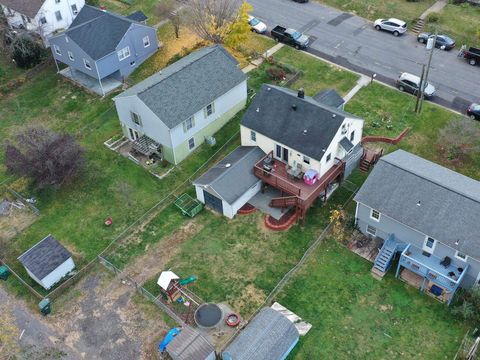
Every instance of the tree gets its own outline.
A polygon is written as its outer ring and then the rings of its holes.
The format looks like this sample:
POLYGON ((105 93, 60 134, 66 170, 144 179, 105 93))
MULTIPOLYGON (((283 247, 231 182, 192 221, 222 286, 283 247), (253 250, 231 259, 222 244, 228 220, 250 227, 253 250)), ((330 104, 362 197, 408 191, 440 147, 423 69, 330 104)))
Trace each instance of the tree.
POLYGON ((230 27, 230 31, 228 33, 225 38, 225 44, 229 46, 234 48, 246 41, 249 35, 251 30, 248 21, 249 12, 253 11, 253 8, 248 2, 244 1, 241 5, 238 11, 237 17, 230 27))
POLYGON ((480 287, 474 287, 470 289, 462 291, 459 298, 458 305, 452 308, 452 313, 462 318, 466 321, 472 323, 475 327, 480 325, 480 287))
POLYGON ((180 13, 178 8, 177 10, 177 2, 174 0, 164 0, 159 2, 155 9, 155 13, 161 18, 165 18, 170 21, 174 28, 176 38, 179 38, 179 34, 181 22, 181 18, 180 13))
POLYGON ((461 160, 463 157, 468 156, 472 153, 480 151, 480 125, 476 122, 472 121, 469 119, 462 118, 461 120, 452 120, 446 124, 446 126, 440 130, 440 144, 442 144, 442 151, 446 152, 447 158, 452 161, 457 160, 461 160))
POLYGON ((196 34, 203 39, 215 43, 223 43, 225 38, 231 31, 232 24, 238 19, 238 13, 241 6, 241 0, 186 0, 186 4, 188 12, 188 16, 191 27, 196 34))
POLYGON ((15 139, 15 144, 8 142, 5 151, 5 163, 8 170, 13 174, 19 176, 24 176, 32 178, 38 187, 43 187, 55 185, 61 185, 70 180, 76 175, 81 167, 84 163, 84 151, 71 135, 65 134, 58 134, 46 129, 39 127, 32 127, 17 135, 15 139))
POLYGON ((36 42, 31 37, 27 35, 19 36, 13 38, 10 46, 13 59, 19 67, 26 68, 30 68, 36 65, 42 61, 46 55, 46 51, 43 46, 36 42))

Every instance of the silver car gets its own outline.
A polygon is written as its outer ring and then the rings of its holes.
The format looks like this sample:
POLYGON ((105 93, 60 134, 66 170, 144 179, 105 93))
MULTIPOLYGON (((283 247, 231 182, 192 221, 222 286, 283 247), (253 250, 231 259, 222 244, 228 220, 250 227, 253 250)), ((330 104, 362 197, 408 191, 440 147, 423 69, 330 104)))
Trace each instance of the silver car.
MULTIPOLYGON (((400 91, 404 91, 415 95, 419 92, 420 84, 421 79, 418 76, 405 72, 401 74, 396 83, 397 87, 400 91)), ((424 98, 430 98, 434 96, 436 91, 435 87, 427 82, 424 82, 423 88, 424 98)))
POLYGON ((398 36, 406 32, 407 30, 406 22, 403 21, 395 18, 391 18, 389 19, 377 19, 374 23, 374 25, 375 29, 380 30, 378 31, 383 30, 391 32, 394 36, 398 36))

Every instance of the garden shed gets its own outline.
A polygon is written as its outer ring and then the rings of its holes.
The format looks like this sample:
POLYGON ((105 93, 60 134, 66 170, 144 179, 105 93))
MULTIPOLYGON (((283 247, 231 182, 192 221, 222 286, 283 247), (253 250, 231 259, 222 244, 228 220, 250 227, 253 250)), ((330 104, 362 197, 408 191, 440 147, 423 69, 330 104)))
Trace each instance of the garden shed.
POLYGON ((173 360, 216 360, 215 350, 212 344, 198 332, 188 326, 181 329, 180 333, 174 337, 172 341, 167 346, 166 350, 172 359, 173 360))
POLYGON ((36 244, 20 256, 18 258, 31 278, 33 279, 45 289, 48 290, 71 272, 75 267, 72 257, 70 252, 55 239, 52 235, 49 235, 36 244))

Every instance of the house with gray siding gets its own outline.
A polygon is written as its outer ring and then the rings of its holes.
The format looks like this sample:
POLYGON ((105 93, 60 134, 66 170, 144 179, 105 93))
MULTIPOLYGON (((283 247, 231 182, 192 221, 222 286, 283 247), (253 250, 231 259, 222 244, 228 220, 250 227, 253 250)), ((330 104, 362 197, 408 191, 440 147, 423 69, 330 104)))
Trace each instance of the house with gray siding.
POLYGON ((150 77, 113 98, 124 134, 133 144, 133 150, 145 156, 162 158, 173 164, 178 164, 207 139, 210 138, 240 110, 245 106, 247 98, 247 89, 246 76, 239 68, 238 63, 222 46, 216 45, 195 51, 150 77))
POLYGON ((355 197, 357 205, 355 220, 358 227, 366 236, 376 237, 385 240, 375 260, 372 272, 381 276, 389 269, 394 259, 398 258, 397 277, 415 286, 424 292, 442 301, 450 303, 457 289, 478 286, 480 279, 480 222, 478 218, 480 211, 480 182, 465 176, 403 150, 398 150, 381 158, 355 197))
POLYGON ((103 96, 122 85, 123 80, 156 51, 159 46, 154 28, 129 18, 87 5, 82 9, 66 31, 49 39, 53 56, 60 74, 87 89, 103 96), (61 70, 59 63, 67 66, 61 70))

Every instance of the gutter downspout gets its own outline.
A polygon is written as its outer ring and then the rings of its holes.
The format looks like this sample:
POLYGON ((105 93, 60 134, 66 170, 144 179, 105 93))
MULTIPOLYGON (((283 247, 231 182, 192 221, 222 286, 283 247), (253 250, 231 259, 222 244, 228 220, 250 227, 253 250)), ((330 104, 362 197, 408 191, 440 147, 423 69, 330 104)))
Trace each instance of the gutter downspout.
POLYGON ((103 96, 101 97, 105 97, 105 95, 106 95, 102 85, 101 80, 98 69, 97 63, 95 60, 95 65, 98 78, 99 82, 102 92, 103 96))

